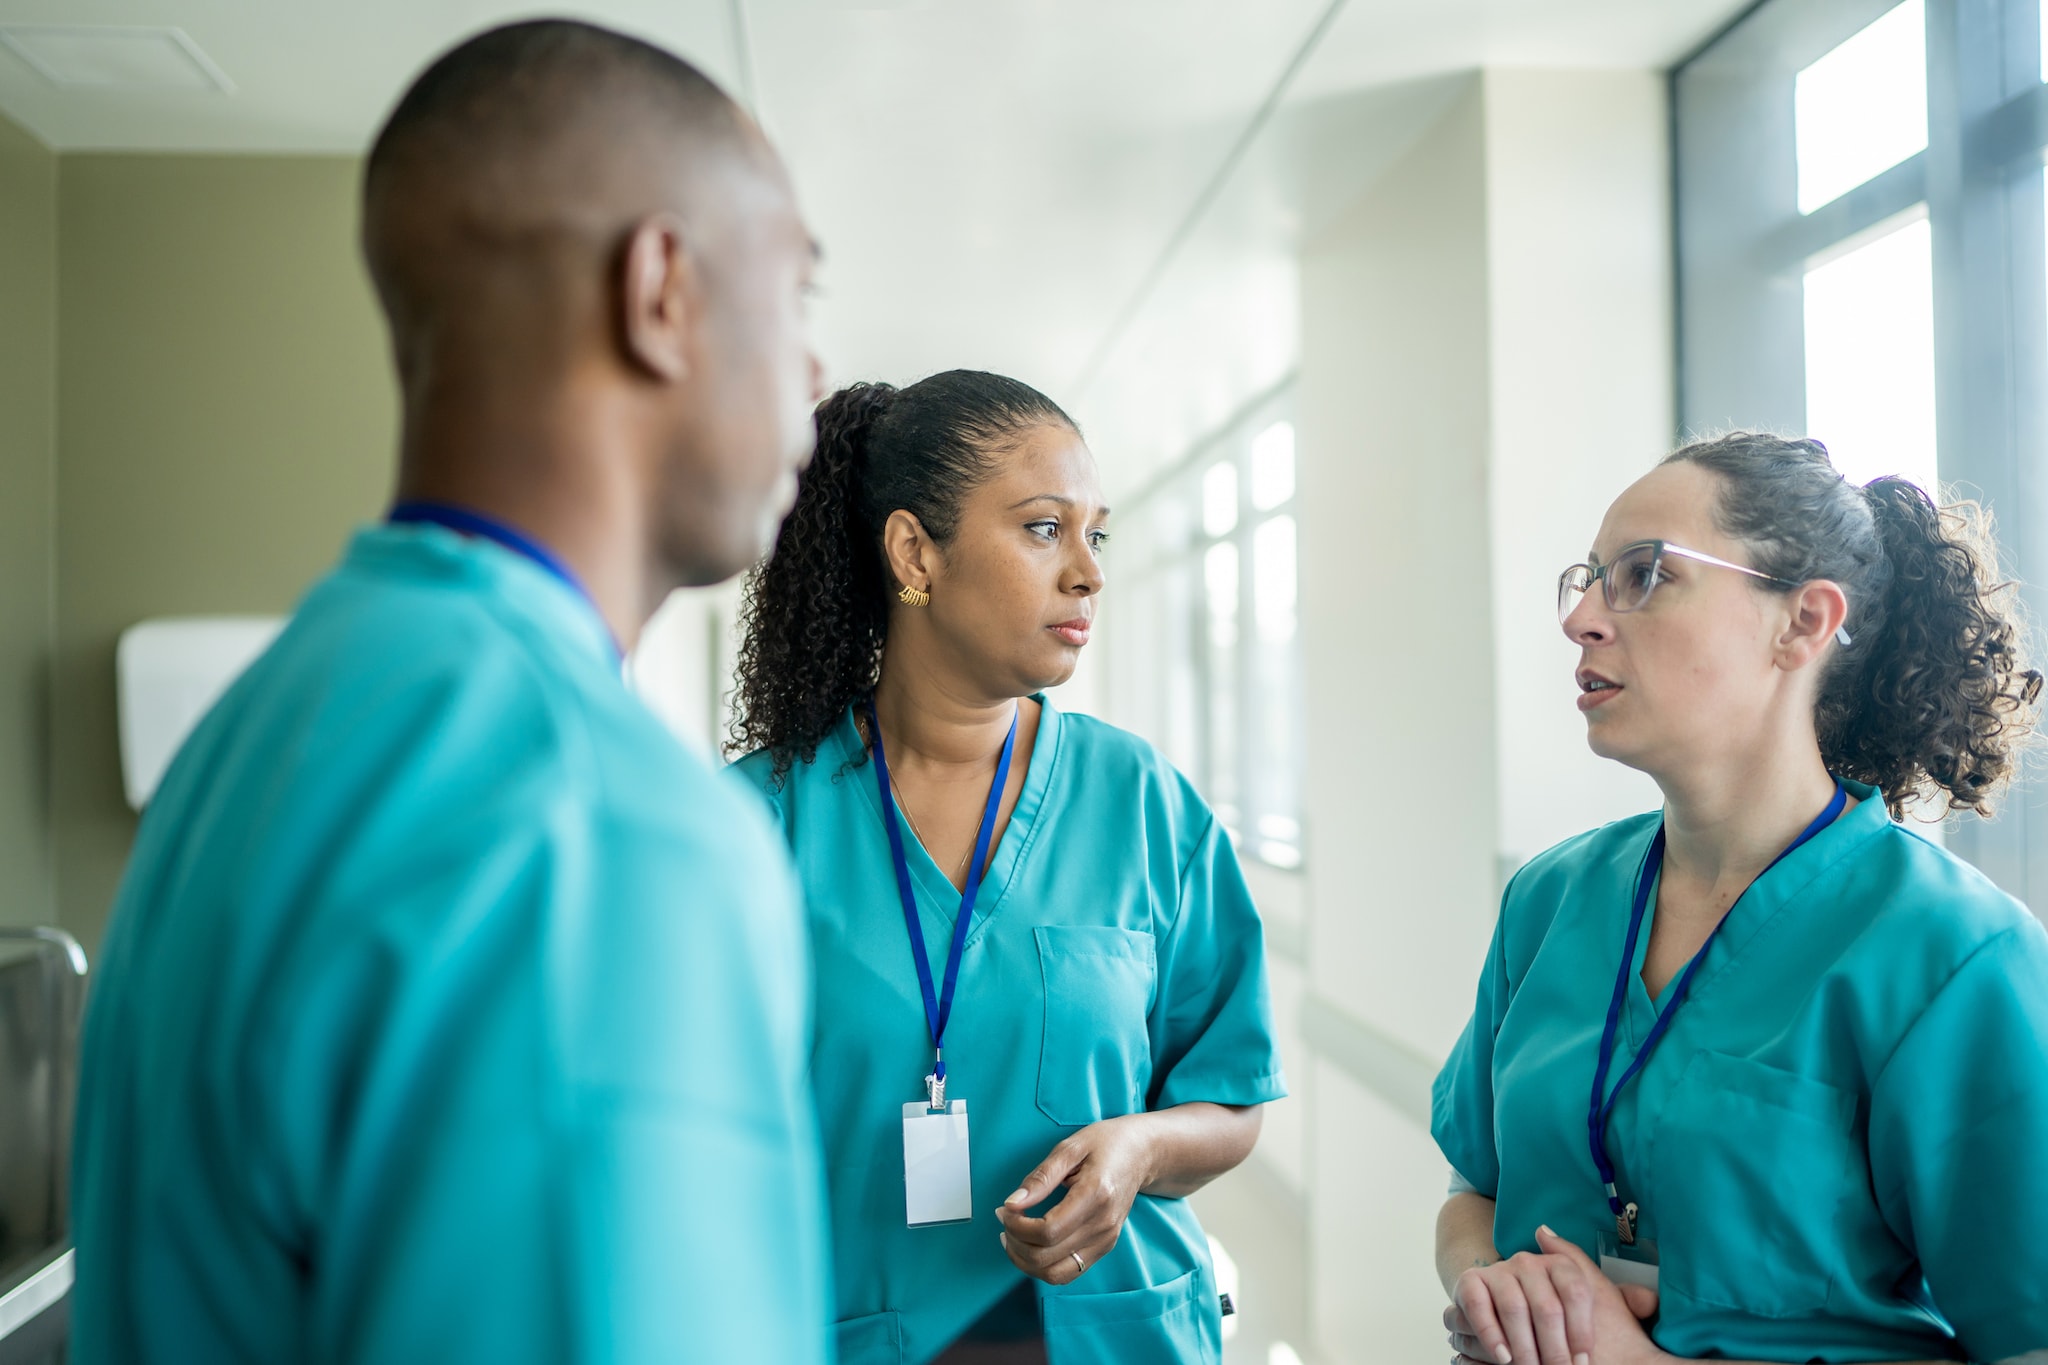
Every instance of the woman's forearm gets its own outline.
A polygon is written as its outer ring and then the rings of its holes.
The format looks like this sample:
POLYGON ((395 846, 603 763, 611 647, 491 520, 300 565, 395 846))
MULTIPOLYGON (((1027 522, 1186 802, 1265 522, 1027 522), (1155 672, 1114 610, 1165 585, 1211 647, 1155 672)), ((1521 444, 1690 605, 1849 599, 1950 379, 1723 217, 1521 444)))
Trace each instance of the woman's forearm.
POLYGON ((1145 1194, 1170 1198, 1187 1196, 1243 1162, 1254 1146, 1262 1124, 1260 1106, 1228 1106, 1205 1102, 1192 1102, 1111 1122, 1139 1121, 1145 1125, 1150 1152, 1147 1179, 1140 1189, 1145 1194))
POLYGON ((1436 1239, 1436 1268, 1447 1295, 1465 1271, 1473 1267, 1493 1264, 1501 1259, 1493 1240, 1495 1201, 1475 1193, 1456 1193, 1447 1199, 1438 1216, 1436 1239))

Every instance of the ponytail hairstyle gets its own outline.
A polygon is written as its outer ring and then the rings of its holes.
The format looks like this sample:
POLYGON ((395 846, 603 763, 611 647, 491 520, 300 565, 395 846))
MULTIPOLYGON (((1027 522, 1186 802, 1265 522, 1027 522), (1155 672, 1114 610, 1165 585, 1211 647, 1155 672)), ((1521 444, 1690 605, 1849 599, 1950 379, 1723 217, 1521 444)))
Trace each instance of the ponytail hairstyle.
POLYGON ((1880 788, 1895 819, 1911 798, 1945 796, 1947 806, 1989 814, 1991 802, 2012 775, 2016 753, 2033 730, 2043 675, 2025 659, 2025 632, 2011 584, 1996 581, 1997 553, 1987 514, 1972 501, 1938 507, 1920 487, 1894 476, 1858 488, 1837 474, 1821 442, 1738 432, 1684 446, 1662 462, 1695 464, 1722 477, 1716 512, 1719 529, 1749 546, 1759 571, 1796 583, 1825 578, 1838 584, 1847 596, 1849 646, 1835 648, 1821 676, 1815 718, 1821 753, 1829 772, 1880 788))
POLYGON ((1079 432, 1073 420, 1048 397, 1019 381, 980 371, 953 369, 899 390, 885 383, 856 383, 828 397, 816 410, 817 446, 770 557, 749 576, 742 599, 737 706, 728 751, 771 750, 778 782, 796 761, 809 762, 850 704, 871 694, 879 675, 891 603, 900 588, 883 557, 881 533, 892 512, 907 509, 940 548, 952 541, 965 498, 991 476, 1001 457, 1037 428, 1053 426, 1079 432))

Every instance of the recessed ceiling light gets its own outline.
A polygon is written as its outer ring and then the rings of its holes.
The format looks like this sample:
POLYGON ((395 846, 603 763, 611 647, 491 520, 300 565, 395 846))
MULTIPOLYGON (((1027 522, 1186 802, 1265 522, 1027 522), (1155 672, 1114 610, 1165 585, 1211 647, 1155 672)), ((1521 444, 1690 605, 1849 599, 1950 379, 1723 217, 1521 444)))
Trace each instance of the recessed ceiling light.
POLYGON ((65 88, 114 88, 234 93, 234 84, 182 29, 168 27, 13 25, 0 27, 0 42, 57 86, 65 88))

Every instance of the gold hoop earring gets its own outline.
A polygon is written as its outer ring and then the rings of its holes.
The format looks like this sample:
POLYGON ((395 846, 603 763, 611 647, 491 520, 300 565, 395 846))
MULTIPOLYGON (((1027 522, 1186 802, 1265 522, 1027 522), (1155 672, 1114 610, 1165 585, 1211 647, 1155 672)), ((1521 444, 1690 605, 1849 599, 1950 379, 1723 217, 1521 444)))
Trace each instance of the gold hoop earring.
POLYGON ((928 605, 930 598, 929 593, 909 585, 904 585, 897 595, 900 602, 907 606, 914 607, 922 607, 928 605))

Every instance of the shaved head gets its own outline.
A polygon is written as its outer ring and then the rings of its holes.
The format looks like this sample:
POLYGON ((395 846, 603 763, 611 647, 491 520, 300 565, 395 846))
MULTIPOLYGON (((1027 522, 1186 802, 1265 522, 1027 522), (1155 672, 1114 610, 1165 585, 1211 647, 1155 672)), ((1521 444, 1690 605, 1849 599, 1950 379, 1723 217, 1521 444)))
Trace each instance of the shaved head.
POLYGON ((478 274, 507 263, 531 286, 543 285, 557 269, 577 270, 648 214, 674 212, 702 239, 717 235, 721 193, 739 173, 781 180, 781 168, 751 120, 718 86, 689 63, 640 40, 578 22, 544 19, 492 29, 457 46, 422 73, 397 105, 372 148, 365 171, 363 232, 366 259, 393 326, 404 372, 409 328, 443 308, 484 306, 491 288, 478 274))
POLYGON ((556 499, 602 482, 612 503, 651 508, 649 534, 676 583, 717 581, 747 566, 770 544, 811 441, 809 410, 819 386, 802 307, 815 252, 781 162, 750 116, 693 65, 646 42, 577 21, 540 20, 496 28, 465 41, 429 66, 402 97, 371 149, 364 176, 362 248, 388 321, 407 418, 400 491, 509 506, 549 483, 556 499))

